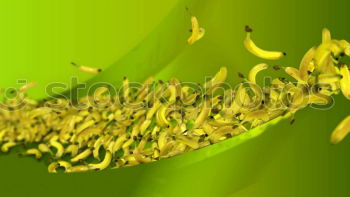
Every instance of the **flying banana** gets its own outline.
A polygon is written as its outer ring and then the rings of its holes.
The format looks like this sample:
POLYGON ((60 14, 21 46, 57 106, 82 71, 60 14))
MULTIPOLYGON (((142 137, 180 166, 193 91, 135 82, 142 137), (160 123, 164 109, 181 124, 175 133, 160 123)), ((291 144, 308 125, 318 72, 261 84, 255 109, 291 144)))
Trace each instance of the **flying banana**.
POLYGON ((81 65, 77 65, 76 63, 72 62, 71 63, 71 64, 79 69, 80 71, 94 74, 98 74, 98 73, 102 72, 102 69, 98 68, 93 68, 81 65))
POLYGON ((313 47, 309 49, 303 57, 300 63, 299 69, 300 77, 302 80, 307 81, 308 78, 311 73, 313 72, 314 68, 314 60, 313 60, 317 47, 313 47))
POLYGON ((259 72, 268 68, 268 65, 264 63, 260 63, 262 64, 259 64, 253 67, 250 71, 248 75, 248 80, 253 83, 255 84, 256 82, 256 76, 259 72))
POLYGON ((61 158, 64 153, 64 148, 62 144, 57 141, 58 140, 58 136, 56 136, 50 139, 50 145, 54 147, 54 149, 55 147, 57 151, 55 157, 57 158, 61 158))
POLYGON ((273 60, 277 60, 285 56, 286 54, 285 52, 271 51, 264 50, 260 48, 257 46, 256 45, 251 38, 251 34, 252 30, 251 28, 247 26, 246 29, 247 34, 245 39, 244 41, 244 45, 247 50, 256 56, 262 58, 262 59, 273 60))
POLYGON ((303 83, 304 81, 301 76, 299 70, 293 67, 287 67, 284 69, 287 74, 291 76, 298 81, 298 82, 303 83))
POLYGON ((350 74, 349 69, 347 65, 343 64, 340 68, 340 74, 342 75, 342 79, 340 80, 340 84, 341 90, 344 96, 348 99, 350 99, 350 74))
POLYGON ((348 134, 350 131, 350 116, 348 116, 339 124, 333 132, 331 136, 330 142, 333 144, 337 144, 343 140, 348 134))
POLYGON ((192 30, 192 33, 190 37, 187 41, 189 45, 191 45, 195 43, 195 42, 199 40, 203 37, 205 33, 205 29, 201 27, 199 27, 199 24, 197 18, 194 16, 192 16, 191 19, 192 27, 191 32, 192 30))
POLYGON ((82 152, 73 158, 71 159, 71 163, 72 162, 74 163, 79 161, 85 159, 90 156, 92 152, 91 149, 86 149, 86 150, 82 152))
POLYGON ((36 159, 40 159, 42 157, 42 153, 37 149, 35 148, 30 149, 26 150, 25 154, 28 155, 34 155, 36 159))
POLYGON ((112 158, 112 153, 110 151, 106 151, 105 157, 104 157, 103 161, 97 164, 90 164, 87 166, 91 169, 100 170, 102 170, 106 168, 110 165, 112 158))
POLYGON ((329 30, 330 29, 324 28, 323 27, 322 34, 322 43, 325 43, 331 40, 331 34, 329 30))
POLYGON ((1 151, 3 152, 7 152, 13 147, 17 145, 17 143, 10 141, 11 142, 4 143, 1 147, 1 151))

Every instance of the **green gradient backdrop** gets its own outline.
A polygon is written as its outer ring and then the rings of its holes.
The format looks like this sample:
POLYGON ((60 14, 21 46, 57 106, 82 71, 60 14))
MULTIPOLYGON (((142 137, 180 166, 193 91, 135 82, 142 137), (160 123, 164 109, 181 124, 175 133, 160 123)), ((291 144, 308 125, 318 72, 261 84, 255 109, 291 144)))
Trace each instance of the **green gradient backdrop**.
MULTIPOLYGON (((85 0, 1 0, 0 5, 0 18, 1 26, 0 37, 1 87, 16 86, 16 79, 37 80, 41 86, 29 92, 34 98, 44 98, 44 88, 47 83, 57 81, 68 83, 71 76, 78 75, 81 82, 90 79, 92 75, 81 73, 68 65, 71 61, 108 68, 112 64, 109 75, 115 74, 115 84, 124 75, 129 75, 134 80, 142 81, 149 73, 165 80, 174 75, 184 81, 204 81, 204 76, 213 75, 221 65, 229 68, 230 82, 235 83, 239 80, 236 76, 237 71, 245 73, 254 65, 262 61, 246 52, 242 44, 244 37, 243 26, 249 23, 255 30, 253 36, 258 44, 269 49, 280 49, 287 52, 289 56, 276 63, 286 65, 297 65, 303 54, 312 46, 320 42, 322 27, 329 27, 335 37, 350 40, 350 31, 347 10, 350 5, 349 1, 313 0, 276 1, 272 0, 259 1, 205 0, 184 1, 138 0, 123 1, 103 0, 99 1, 85 0), (136 57, 126 55, 131 51, 137 52, 137 44, 145 42, 157 42, 157 34, 160 48, 165 55, 157 58, 159 66, 141 60, 148 58, 148 53, 142 53, 144 57, 138 62, 136 57), (206 35, 201 41, 190 47, 186 46, 186 37, 189 33, 189 15, 185 10, 186 4, 206 29, 206 35), (141 71, 122 63, 134 61, 140 65, 141 71), (144 65, 151 66, 151 71, 143 71, 144 65), (161 36, 163 31, 175 37, 161 36), (149 34, 153 35, 150 40, 146 38, 149 34), (169 13, 177 17, 168 18, 169 13)), ((281 196, 287 197, 316 196, 349 196, 348 181, 350 174, 350 144, 349 139, 334 147, 328 144, 330 133, 337 123, 349 113, 350 102, 337 95, 335 105, 330 111, 307 109, 297 113, 295 125, 289 125, 288 121, 283 121, 260 136, 224 153, 186 167, 173 168, 180 159, 176 158, 130 168, 83 174, 67 175, 51 175, 47 173, 45 164, 38 162, 31 158, 19 158, 14 154, 0 155, 0 194, 47 196, 65 195, 152 196, 281 196)), ((284 75, 269 70, 265 75, 284 75)))

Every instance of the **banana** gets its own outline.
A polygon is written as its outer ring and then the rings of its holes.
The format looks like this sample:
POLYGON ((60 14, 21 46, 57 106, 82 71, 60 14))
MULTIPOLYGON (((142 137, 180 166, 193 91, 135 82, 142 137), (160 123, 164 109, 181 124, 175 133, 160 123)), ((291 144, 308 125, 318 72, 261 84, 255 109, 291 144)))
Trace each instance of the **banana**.
POLYGON ((181 143, 185 144, 190 147, 194 149, 198 149, 199 147, 199 146, 198 142, 194 141, 196 140, 190 139, 187 137, 180 135, 182 136, 177 136, 177 141, 181 143))
POLYGON ((37 149, 35 148, 30 149, 26 150, 25 154, 28 155, 34 155, 36 159, 40 159, 42 157, 42 153, 37 149))
POLYGON ((284 69, 287 74, 291 76, 295 79, 300 83, 304 83, 305 82, 302 78, 300 73, 299 70, 293 67, 287 67, 284 69))
POLYGON ((70 161, 73 163, 77 162, 84 159, 88 158, 91 154, 92 153, 91 149, 86 149, 86 150, 82 152, 76 156, 71 159, 70 161))
POLYGON ((350 74, 349 69, 347 65, 343 64, 340 68, 340 74, 342 75, 342 79, 340 80, 340 84, 341 90, 344 96, 348 99, 350 99, 350 74))
POLYGON ((318 80, 317 82, 321 84, 327 84, 336 83, 340 81, 342 77, 342 75, 330 73, 326 73, 328 74, 319 74, 318 76, 318 80))
POLYGON ((19 92, 24 92, 36 86, 37 86, 37 82, 34 81, 29 83, 25 85, 24 84, 21 88, 20 86, 19 92))
POLYGON ((70 163, 66 161, 58 161, 57 163, 59 167, 64 167, 66 170, 72 167, 71 163, 70 163))
POLYGON ((73 166, 67 169, 66 170, 65 172, 69 173, 84 172, 88 171, 91 169, 86 165, 76 165, 78 166, 73 166))
POLYGON ((17 145, 17 143, 12 141, 4 143, 1 147, 1 151, 3 152, 7 152, 13 147, 17 145))
POLYGON ((256 45, 251 38, 251 34, 252 30, 251 28, 247 26, 246 29, 247 34, 245 39, 244 41, 244 45, 247 50, 256 56, 261 58, 263 59, 272 60, 276 60, 280 59, 286 55, 286 53, 285 52, 271 51, 264 50, 260 48, 257 46, 256 45))
POLYGON ((192 27, 191 32, 192 30, 192 33, 190 37, 187 41, 189 45, 191 45, 195 43, 195 42, 199 40, 203 37, 205 33, 205 29, 201 27, 199 27, 199 24, 197 18, 194 16, 192 16, 191 19, 192 27))
POLYGON ((72 154, 71 155, 71 157, 74 157, 78 154, 79 150, 79 146, 75 144, 72 144, 68 146, 67 147, 65 150, 66 155, 68 153, 72 154))
POLYGON ((95 121, 94 120, 90 120, 88 121, 87 121, 79 125, 76 130, 76 134, 78 134, 84 130, 94 125, 95 123, 95 121))
POLYGON ((331 143, 333 144, 337 144, 343 140, 348 134, 350 131, 350 116, 348 116, 338 125, 332 133, 330 140, 331 143))
POLYGON ((56 158, 61 158, 63 156, 64 152, 64 148, 62 144, 57 141, 58 140, 58 136, 57 135, 55 136, 54 137, 50 139, 50 146, 53 146, 57 151, 55 155, 56 158))
POLYGON ((322 33, 322 43, 327 43, 325 42, 331 41, 331 35, 330 31, 326 28, 323 28, 322 33))
POLYGON ((146 118, 148 120, 152 119, 153 116, 161 105, 161 102, 157 100, 153 105, 151 108, 152 109, 149 109, 147 113, 146 118))
POLYGON ((212 89, 217 86, 224 82, 226 80, 227 74, 227 68, 225 67, 221 67, 219 71, 220 72, 217 72, 215 76, 209 81, 207 82, 203 85, 205 89, 212 89))
POLYGON ((167 105, 162 105, 159 110, 158 110, 156 115, 157 123, 161 126, 166 126, 170 124, 166 117, 168 115, 166 114, 168 107, 167 109, 167 105))
POLYGON ((114 145, 112 149, 112 153, 114 153, 118 151, 122 146, 123 144, 127 139, 127 134, 122 134, 124 135, 119 136, 117 140, 116 140, 114 145))
POLYGON ((102 72, 102 69, 98 68, 93 68, 81 65, 77 65, 76 63, 72 62, 71 63, 71 64, 79 69, 80 71, 94 74, 98 74, 98 73, 102 72))
POLYGON ((48 168, 48 172, 51 173, 57 173, 56 169, 60 166, 59 165, 57 162, 53 162, 49 164, 48 168))
POLYGON ((89 169, 102 170, 106 168, 110 165, 112 158, 112 153, 110 151, 106 151, 105 157, 104 157, 103 161, 97 164, 90 164, 88 165, 89 169))
POLYGON ((253 67, 250 71, 248 75, 248 80, 253 83, 255 84, 256 82, 256 76, 259 72, 268 68, 268 65, 264 63, 260 63, 262 64, 259 64, 253 67))
POLYGON ((38 147, 38 149, 41 151, 39 152, 46 153, 52 154, 52 152, 49 146, 45 144, 39 144, 38 147))
POLYGON ((313 60, 317 47, 313 47, 309 49, 303 57, 300 63, 299 69, 300 77, 303 81, 307 81, 308 77, 309 77, 310 73, 312 73, 314 69, 314 60, 313 60))
POLYGON ((194 127, 193 127, 194 129, 200 127, 205 121, 209 115, 211 110, 211 108, 210 104, 211 104, 209 99, 208 99, 202 104, 202 108, 199 114, 194 123, 194 127))

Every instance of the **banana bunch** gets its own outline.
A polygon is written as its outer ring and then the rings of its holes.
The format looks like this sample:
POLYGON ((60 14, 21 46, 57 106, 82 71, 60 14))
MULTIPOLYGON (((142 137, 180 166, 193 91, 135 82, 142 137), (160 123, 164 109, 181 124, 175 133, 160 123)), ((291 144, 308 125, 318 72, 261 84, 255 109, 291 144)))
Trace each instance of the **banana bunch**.
MULTIPOLYGON (((292 67, 285 67, 284 71, 297 81, 298 90, 290 93, 292 101, 291 111, 293 113, 309 104, 321 104, 323 105, 328 103, 332 94, 337 94, 341 91, 344 96, 348 99, 350 99, 350 75, 349 66, 341 62, 340 59, 344 56, 350 56, 350 43, 345 40, 332 40, 330 31, 325 27, 322 31, 322 43, 318 46, 314 46, 307 51, 300 63, 299 69, 292 67)), ((250 37, 252 30, 249 26, 246 26, 247 37, 244 41, 244 45, 249 52, 261 58, 271 60, 276 60, 281 58, 286 54, 282 52, 268 51, 261 49, 254 44, 250 37)), ((335 144, 343 140, 350 131, 350 119, 348 117, 343 120, 333 132, 331 136, 331 143, 335 144)), ((255 72, 266 68, 263 63, 255 69, 252 69, 250 76, 254 76, 255 72)), ((274 93, 275 97, 278 93, 274 93)))
MULTIPOLYGON (((252 67, 247 78, 240 74, 244 81, 233 87, 225 83, 227 76, 227 67, 222 67, 216 75, 202 85, 195 87, 182 84, 178 79, 173 78, 166 82, 156 81, 150 76, 140 87, 133 87, 127 78, 123 78, 122 91, 115 95, 110 94, 109 87, 100 87, 92 94, 81 98, 76 102, 63 98, 40 101, 29 99, 25 91, 34 87, 36 83, 30 83, 20 88, 13 97, 6 99, 0 106, 0 148, 1 152, 20 151, 20 155, 33 157, 50 162, 47 169, 51 173, 56 173, 62 170, 68 173, 132 166, 156 161, 205 147, 239 135, 274 119, 281 116, 289 116, 311 104, 328 105, 331 101, 331 96, 341 91, 345 97, 350 98, 350 80, 349 67, 339 61, 343 55, 349 56, 349 44, 345 41, 332 40, 328 29, 323 29, 321 45, 309 49, 301 61, 299 69, 291 67, 283 67, 284 71, 297 82, 290 81, 283 77, 272 79, 271 84, 261 87, 256 80, 259 73, 271 68, 268 64, 262 63, 252 67)), ((246 27, 247 37, 244 43, 248 50, 255 55, 264 59, 275 60, 282 58, 286 53, 263 50, 257 47, 250 38, 251 29, 246 27)), ((350 132, 350 118, 348 117, 335 129, 331 137, 331 143, 338 143, 350 132)), ((193 19, 193 31, 197 31, 191 42, 199 38, 200 29, 197 21, 193 19)), ((79 69, 85 72, 97 73, 101 71, 81 65, 79 69)), ((280 66, 272 66, 274 70, 279 70, 280 66)))

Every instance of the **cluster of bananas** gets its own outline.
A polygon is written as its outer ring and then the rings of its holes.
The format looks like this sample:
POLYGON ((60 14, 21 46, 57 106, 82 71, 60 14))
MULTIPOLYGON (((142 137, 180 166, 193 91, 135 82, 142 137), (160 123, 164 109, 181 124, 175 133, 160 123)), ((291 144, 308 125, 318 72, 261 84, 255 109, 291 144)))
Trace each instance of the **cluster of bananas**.
MULTIPOLYGON (((262 63, 253 67, 246 78, 240 74, 244 81, 234 88, 229 87, 225 82, 227 75, 227 69, 223 66, 214 77, 202 85, 197 87, 182 84, 179 80, 173 78, 167 82, 159 81, 149 78, 139 87, 132 87, 127 78, 123 79, 122 92, 112 95, 107 87, 100 87, 91 95, 80 98, 78 102, 73 102, 69 99, 59 98, 53 100, 38 102, 27 97, 25 91, 34 85, 29 84, 19 89, 16 96, 7 100, 1 105, 0 114, 0 143, 2 152, 9 152, 12 148, 20 146, 26 147, 22 155, 31 155, 39 159, 48 154, 51 161, 48 167, 49 172, 54 173, 59 169, 69 172, 80 172, 92 170, 102 170, 109 167, 116 168, 151 162, 170 157, 204 147, 238 135, 278 117, 292 114, 310 104, 316 104, 325 105, 331 102, 331 95, 341 92, 350 99, 350 78, 348 66, 339 62, 339 58, 344 55, 350 55, 350 44, 345 41, 330 40, 330 32, 324 29, 322 44, 309 50, 301 61, 300 68, 284 67, 285 72, 297 80, 296 84, 283 78, 276 78, 268 85, 261 87, 256 83, 256 77, 259 72, 268 69, 269 65, 262 63)), ((256 46, 250 37, 251 29, 246 27, 248 34, 244 43, 248 50, 259 57, 272 60, 282 58, 286 53, 262 50, 256 46)), ((332 134, 332 142, 337 143, 349 132, 350 118, 346 118, 332 134)), ((278 66, 274 66, 275 71, 282 68, 278 66)))
MULTIPOLYGON (((292 107, 291 110, 292 113, 299 109, 307 103, 312 103, 327 104, 330 100, 330 96, 341 93, 348 99, 350 99, 350 77, 349 66, 339 60, 344 56, 350 56, 350 43, 345 40, 337 40, 331 39, 331 32, 325 28, 322 31, 322 42, 319 46, 315 46, 308 50, 302 59, 299 69, 291 67, 284 67, 285 72, 294 78, 297 82, 296 88, 293 94, 292 103, 296 104, 296 108, 292 107)), ((246 49, 255 55, 264 59, 275 60, 280 59, 287 54, 283 52, 273 51, 267 51, 260 48, 252 41, 250 36, 252 29, 248 26, 246 26, 247 37, 244 42, 246 49)), ((350 116, 347 116, 337 127, 333 132, 330 140, 332 144, 336 144, 343 140, 350 131, 350 116)))

